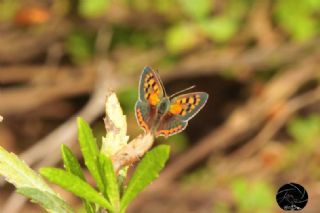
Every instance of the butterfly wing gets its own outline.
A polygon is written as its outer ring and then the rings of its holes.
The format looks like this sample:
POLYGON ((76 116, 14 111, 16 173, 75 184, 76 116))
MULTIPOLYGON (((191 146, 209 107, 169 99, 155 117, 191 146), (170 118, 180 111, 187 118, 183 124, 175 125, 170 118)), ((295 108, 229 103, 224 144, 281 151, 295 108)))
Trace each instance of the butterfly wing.
POLYGON ((152 120, 155 116, 155 110, 156 108, 148 104, 150 103, 147 102, 138 100, 136 103, 135 108, 136 118, 140 127, 146 131, 144 132, 149 132, 152 124, 152 120))
POLYGON ((159 124, 155 133, 155 135, 156 137, 161 136, 169 137, 170 136, 178 133, 182 131, 186 128, 188 122, 187 121, 183 121, 178 117, 169 112, 164 115, 159 124))
POLYGON ((169 110, 163 117, 160 122, 156 132, 156 136, 162 135, 166 137, 171 135, 176 134, 184 130, 187 125, 189 120, 193 117, 202 109, 206 102, 208 98, 208 94, 204 92, 195 92, 193 93, 184 94, 176 97, 171 100, 171 104, 169 110))
POLYGON ((156 116, 156 106, 165 95, 165 92, 161 80, 156 71, 149 67, 145 67, 141 75, 139 85, 139 99, 136 104, 135 108, 136 116, 138 123, 146 132, 149 132, 152 127, 154 120, 156 116))
POLYGON ((139 100, 143 101, 147 101, 150 105, 156 106, 159 102, 165 95, 165 90, 164 90, 162 82, 156 71, 149 67, 145 67, 141 75, 140 81, 139 84, 139 100))
POLYGON ((193 117, 202 109, 207 101, 209 95, 207 93, 203 92, 195 92, 193 93, 184 94, 173 98, 171 101, 169 112, 179 117, 181 120, 186 121, 190 120, 193 117))

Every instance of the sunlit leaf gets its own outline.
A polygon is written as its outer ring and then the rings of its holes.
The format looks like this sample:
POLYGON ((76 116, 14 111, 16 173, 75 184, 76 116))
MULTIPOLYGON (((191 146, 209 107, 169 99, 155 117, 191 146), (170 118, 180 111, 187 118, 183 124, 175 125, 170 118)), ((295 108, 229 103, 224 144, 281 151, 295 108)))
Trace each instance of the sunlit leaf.
MULTIPOLYGON (((64 145, 62 145, 61 148, 61 153, 63 160, 65 169, 72 174, 76 175, 77 176, 83 180, 85 180, 85 178, 80 165, 76 157, 68 147, 64 145)), ((94 212, 93 204, 91 204, 85 200, 83 200, 85 207, 88 213, 94 212)))
POLYGON ((170 150, 168 145, 160 145, 148 152, 143 158, 138 165, 127 187, 121 200, 121 211, 124 212, 128 205, 137 195, 139 193, 156 178, 158 177, 159 173, 164 166, 169 157, 169 150, 170 150))
POLYGON ((83 119, 79 117, 77 120, 78 126, 78 139, 80 144, 80 148, 83 156, 84 158, 85 164, 93 177, 95 180, 100 191, 104 192, 104 187, 101 178, 98 166, 98 160, 99 152, 95 137, 93 135, 92 131, 89 126, 83 119))
POLYGON ((109 158, 102 154, 101 155, 100 153, 99 158, 100 165, 102 169, 102 173, 103 179, 105 183, 105 187, 106 191, 105 194, 107 195, 108 199, 116 212, 119 210, 120 206, 120 197, 118 184, 116 174, 115 174, 112 162, 109 158))
POLYGON ((90 202, 99 204, 103 207, 113 211, 113 209, 111 205, 108 200, 107 200, 100 194, 91 186, 80 178, 61 169, 53 168, 42 168, 40 171, 41 175, 48 179, 51 182, 56 184, 60 186, 66 190, 71 192, 79 197, 84 199, 90 202))
POLYGON ((45 209, 49 212, 60 213, 62 212, 67 213, 72 213, 73 211, 63 200, 55 195, 48 192, 42 191, 38 189, 34 188, 30 188, 24 187, 23 188, 19 188, 18 187, 17 192, 29 198, 34 202, 39 204, 45 209))
POLYGON ((48 196, 52 198, 54 197, 59 199, 59 202, 52 201, 52 205, 48 205, 44 200, 36 199, 34 198, 32 193, 25 193, 25 196, 29 197, 42 206, 50 212, 60 212, 55 209, 65 209, 63 208, 69 209, 68 205, 64 201, 60 199, 60 196, 55 193, 44 181, 41 177, 26 164, 15 155, 6 151, 6 150, 0 147, 0 174, 5 177, 7 181, 13 184, 16 188, 21 189, 30 189, 32 191, 36 191, 40 193, 46 194, 48 196))
POLYGON ((0 148, 0 174, 5 177, 7 181, 11 183, 17 188, 36 188, 42 191, 46 191, 55 194, 53 190, 45 183, 43 179, 24 162, 18 158, 15 154, 7 152, 6 150, 1 147, 0 148))
POLYGON ((84 180, 84 175, 81 169, 81 167, 76 157, 72 152, 66 145, 62 145, 61 148, 61 152, 64 164, 65 169, 71 173, 79 177, 84 180))

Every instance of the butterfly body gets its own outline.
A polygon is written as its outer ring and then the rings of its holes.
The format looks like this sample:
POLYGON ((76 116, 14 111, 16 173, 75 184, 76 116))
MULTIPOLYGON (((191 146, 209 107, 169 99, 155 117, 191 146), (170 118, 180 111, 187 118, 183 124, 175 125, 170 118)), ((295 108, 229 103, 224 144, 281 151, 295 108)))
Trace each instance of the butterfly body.
POLYGON ((142 113, 148 113, 150 116, 144 121, 147 123, 148 127, 149 130, 153 132, 157 129, 157 127, 165 114, 168 112, 170 105, 170 101, 168 97, 164 97, 156 106, 151 105, 149 107, 147 103, 140 102, 138 101, 136 105, 136 110, 137 108, 143 111, 142 113))
POLYGON ((187 127, 188 122, 205 104, 208 98, 208 94, 204 92, 195 92, 172 97, 167 96, 160 78, 156 72, 149 67, 145 67, 140 78, 139 89, 139 98, 136 104, 135 108, 137 121, 142 129, 146 132, 151 132, 157 137, 161 135, 167 137, 182 131, 187 127))

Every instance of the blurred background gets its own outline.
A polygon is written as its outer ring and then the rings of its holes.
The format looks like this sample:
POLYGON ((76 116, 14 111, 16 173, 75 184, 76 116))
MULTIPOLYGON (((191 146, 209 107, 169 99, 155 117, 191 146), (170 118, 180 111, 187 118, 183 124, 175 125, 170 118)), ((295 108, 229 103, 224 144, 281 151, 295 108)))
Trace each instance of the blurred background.
MULTIPOLYGON (((159 138, 156 143, 166 143, 172 146, 171 158, 162 174, 130 207, 128 212, 158 213, 163 212, 281 212, 275 198, 278 189, 285 183, 295 182, 304 186, 308 193, 309 200, 304 212, 319 212, 320 192, 320 65, 320 0, 312 0, 145 0, 55 0, 1 0, 0 7, 0 113, 5 119, 0 123, 0 145, 6 149, 17 154, 34 168, 53 165, 61 166, 59 148, 61 143, 71 145, 80 158, 79 148, 77 144, 74 116, 81 116, 90 123, 99 141, 105 133, 103 121, 105 96, 108 90, 116 91, 127 118, 130 139, 142 133, 135 120, 134 107, 137 97, 139 76, 144 66, 148 65, 158 69, 169 95, 195 84, 195 91, 207 91, 210 96, 207 104, 201 112, 191 120, 186 130, 182 133, 167 139, 159 138)), ((0 191, 0 212, 45 212, 16 194, 12 186, 2 181, 0 191)), ((61 189, 53 186, 76 209, 83 211, 79 200, 61 189)))

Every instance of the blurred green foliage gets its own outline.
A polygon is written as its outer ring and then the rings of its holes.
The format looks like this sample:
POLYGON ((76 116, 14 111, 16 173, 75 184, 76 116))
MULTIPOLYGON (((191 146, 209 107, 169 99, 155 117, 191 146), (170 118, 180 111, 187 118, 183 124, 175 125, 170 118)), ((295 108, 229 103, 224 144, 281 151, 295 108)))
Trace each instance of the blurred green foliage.
POLYGON ((81 64, 87 62, 92 56, 94 52, 94 35, 91 33, 87 32, 83 30, 73 30, 75 31, 71 32, 67 38, 65 45, 66 45, 66 49, 70 56, 72 61, 76 64, 81 64))
POLYGON ((183 24, 178 24, 168 29, 165 40, 166 47, 169 51, 173 53, 177 53, 185 51, 194 47, 202 40, 199 39, 201 39, 198 35, 198 31, 196 26, 190 23, 181 23, 183 24))
MULTIPOLYGON (((259 1, 251 0, 229 0, 224 3, 223 6, 215 5, 215 1, 205 0, 175 0, 171 1, 167 0, 160 1, 138 0, 127 1, 123 0, 117 3, 107 0, 80 0, 78 4, 78 14, 84 18, 89 19, 103 17, 108 17, 109 12, 118 7, 139 13, 145 13, 156 14, 162 17, 166 22, 159 24, 152 30, 139 26, 126 25, 122 23, 115 23, 112 27, 113 37, 112 35, 111 49, 115 49, 120 45, 134 46, 147 49, 163 44, 169 54, 178 55, 198 47, 198 46, 207 42, 216 43, 220 45, 226 45, 235 38, 241 31, 253 7, 259 1)), ((275 21, 274 26, 283 30, 289 37, 298 42, 307 40, 313 38, 319 34, 320 25, 319 18, 316 18, 320 10, 320 4, 318 0, 308 0, 304 1, 296 0, 279 0, 272 3, 270 14, 275 21)), ((80 58, 85 58, 92 52, 85 41, 83 35, 74 36, 73 31, 67 40, 70 40, 70 53, 77 63, 80 58)), ((16 8, 15 4, 10 1, 4 1, 0 6, 5 12, 0 15, 4 19, 12 16, 12 12, 16 8)))
POLYGON ((315 114, 304 117, 306 118, 301 117, 297 117, 295 118, 289 123, 288 128, 288 132, 293 138, 297 143, 303 145, 304 149, 309 148, 308 150, 313 149, 316 145, 315 141, 320 137, 320 116, 316 114, 315 114))
POLYGON ((209 0, 180 0, 177 2, 179 2, 184 12, 191 17, 196 20, 200 20, 207 17, 211 12, 213 9, 213 1, 209 0))
POLYGON ((272 212, 272 209, 275 204, 274 201, 275 197, 275 193, 272 189, 272 185, 264 181, 256 180, 249 180, 238 178, 231 184, 233 195, 238 208, 238 212, 272 212))
POLYGON ((18 2, 15 0, 4 0, 0 2, 0 22, 3 21, 9 21, 14 18, 15 13, 17 12, 18 6, 18 2))
POLYGON ((161 137, 157 138, 157 142, 168 144, 170 145, 171 149, 171 153, 174 155, 178 153, 180 153, 187 149, 189 145, 189 141, 187 135, 183 132, 180 133, 172 136, 170 136, 170 137, 166 139, 167 138, 161 137))
POLYGON ((138 98, 138 92, 136 87, 126 87, 128 88, 124 88, 119 91, 118 91, 117 95, 121 106, 125 114, 133 113, 134 112, 133 110, 135 106, 135 104, 138 98))
POLYGON ((213 213, 215 212, 224 213, 228 213, 232 212, 230 205, 226 202, 219 202, 215 203, 211 212, 213 213))
POLYGON ((212 170, 206 165, 201 165, 194 169, 193 168, 193 172, 184 176, 183 176, 181 180, 183 185, 187 187, 188 186, 192 186, 196 185, 198 188, 207 189, 211 189, 216 186, 214 185, 216 184, 212 170))
POLYGON ((305 117, 299 116, 296 117, 290 121, 287 127, 287 131, 294 141, 288 145, 287 148, 288 149, 287 153, 283 158, 282 165, 283 170, 290 170, 298 165, 305 165, 306 162, 309 165, 304 169, 305 174, 308 174, 308 177, 312 177, 316 178, 320 177, 320 174, 318 169, 318 161, 316 160, 318 155, 317 150, 318 143, 320 135, 320 115, 316 114, 312 114, 305 117))
POLYGON ((83 16, 83 17, 90 18, 99 17, 97 16, 105 15, 107 11, 106 10, 110 4, 111 1, 109 0, 79 0, 78 10, 79 14, 83 16))
POLYGON ((320 0, 306 0, 302 1, 298 0, 280 0, 276 1, 275 12, 275 16, 280 26, 285 30, 292 36, 294 40, 301 41, 305 41, 315 36, 319 31, 320 27, 320 23, 319 18, 315 18, 316 13, 320 12, 320 0))
POLYGON ((238 29, 238 25, 236 21, 233 19, 227 16, 219 16, 221 17, 216 17, 209 19, 205 20, 199 24, 201 28, 208 38, 212 40, 220 43, 229 41, 234 35, 238 29))
POLYGON ((139 30, 139 31, 135 30, 130 27, 121 25, 117 25, 113 27, 113 34, 110 46, 111 51, 120 45, 127 45, 133 47, 138 47, 144 49, 146 49, 159 44, 161 41, 161 37, 155 33, 148 31, 139 30))
MULTIPOLYGON (((97 28, 86 26, 86 21, 93 23, 97 20, 99 25, 105 21, 112 33, 110 48, 111 51, 124 46, 147 49, 154 48, 164 48, 169 56, 179 55, 207 44, 214 44, 214 47, 228 46, 233 41, 247 28, 243 27, 250 22, 251 14, 259 4, 259 0, 228 0, 224 1, 198 0, 123 0, 119 1, 101 0, 81 0, 77 1, 65 0, 58 0, 53 4, 50 13, 58 15, 67 15, 68 11, 72 14, 76 11, 81 18, 80 23, 84 24, 83 29, 70 32, 66 39, 67 50, 74 63, 78 64, 91 58, 94 53, 93 48, 94 38, 97 34, 97 28), (141 16, 142 23, 132 24, 130 20, 118 19, 116 14, 121 14, 132 13, 137 15, 137 19, 141 16), (152 20, 144 20, 151 16, 152 20), (144 26, 144 21, 150 23, 144 26)), ((295 42, 302 42, 314 38, 319 35, 320 23, 319 19, 320 5, 320 0, 278 0, 270 2, 270 21, 274 29, 295 42)), ((2 0, 0 4, 0 21, 12 22, 15 18, 16 12, 25 5, 21 1, 13 0, 2 0)), ((75 28, 79 28, 79 21, 77 23, 75 28)))
POLYGON ((242 18, 240 10, 239 3, 236 3, 232 6, 226 8, 225 13, 214 15, 214 6, 213 1, 207 0, 193 1, 183 0, 179 0, 180 6, 186 15, 190 18, 188 21, 184 20, 177 23, 169 27, 166 34, 165 41, 167 49, 172 53, 177 54, 193 48, 195 47, 207 39, 219 43, 224 43, 233 38, 239 27, 239 19, 242 18))

